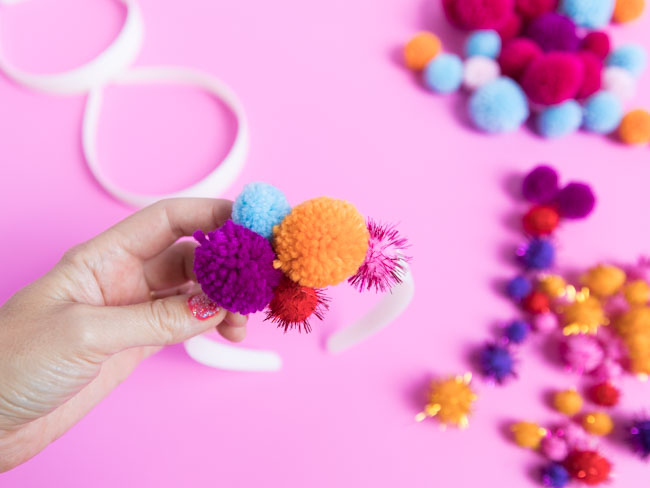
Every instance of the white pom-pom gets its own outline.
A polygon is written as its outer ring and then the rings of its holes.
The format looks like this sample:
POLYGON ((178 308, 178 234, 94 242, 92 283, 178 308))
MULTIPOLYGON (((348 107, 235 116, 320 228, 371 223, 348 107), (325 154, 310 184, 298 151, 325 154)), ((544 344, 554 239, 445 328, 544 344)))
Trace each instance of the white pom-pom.
POLYGON ((628 100, 634 97, 636 92, 636 81, 632 74, 627 70, 616 66, 606 67, 603 73, 603 89, 612 92, 622 100, 628 100))
POLYGON ((500 75, 500 68, 498 63, 493 59, 482 56, 473 56, 465 60, 463 85, 468 90, 473 91, 479 88, 483 85, 498 78, 500 75))

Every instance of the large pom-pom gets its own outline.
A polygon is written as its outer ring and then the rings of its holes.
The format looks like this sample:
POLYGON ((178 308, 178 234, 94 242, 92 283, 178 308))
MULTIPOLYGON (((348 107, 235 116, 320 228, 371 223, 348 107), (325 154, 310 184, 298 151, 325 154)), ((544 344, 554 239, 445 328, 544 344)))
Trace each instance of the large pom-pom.
POLYGON ((610 51, 610 39, 607 33, 602 31, 592 31, 586 35, 582 42, 581 49, 594 53, 599 59, 603 60, 607 57, 610 51))
POLYGON ((573 335, 565 337, 560 346, 560 355, 568 370, 579 373, 589 372, 595 369, 604 359, 604 353, 602 347, 594 337, 590 335, 573 335))
POLYGON ((646 418, 634 421, 629 429, 629 442, 634 450, 641 458, 646 459, 650 457, 650 419, 646 418))
POLYGON ((563 218, 576 219, 581 219, 586 217, 595 209, 596 199, 590 186, 586 184, 577 182, 571 182, 564 187, 557 195, 555 204, 556 203, 559 213, 563 218))
POLYGON ((504 75, 519 81, 530 63, 535 59, 542 55, 542 50, 536 43, 529 39, 523 38, 515 38, 505 44, 500 54, 498 59, 501 71, 504 75))
POLYGON ((435 417, 445 425, 450 424, 463 428, 468 426, 468 418, 471 413, 473 404, 477 397, 470 386, 471 378, 471 374, 468 373, 463 376, 457 376, 442 380, 436 380, 432 382, 428 400, 424 411, 415 418, 418 420, 422 420, 427 417, 435 417))
POLYGON ((521 126, 528 117, 529 113, 528 103, 524 94, 519 85, 509 78, 501 77, 493 81, 485 84, 475 91, 471 97, 468 105, 470 118, 478 129, 490 133, 497 133, 513 131, 521 126))
POLYGON ((425 85, 434 92, 446 94, 451 93, 459 89, 463 80, 463 62, 456 54, 442 53, 431 60, 426 66, 423 72, 423 80, 425 85))
POLYGON ((593 29, 603 27, 609 23, 613 13, 614 9, 615 0, 561 0, 559 10, 573 20, 579 26, 593 29))
POLYGON ((504 382, 508 377, 515 376, 515 361, 509 349, 503 346, 496 344, 486 344, 479 352, 478 360, 480 369, 482 373, 485 377, 500 383, 504 382))
POLYGON ((547 138, 554 138, 566 136, 578 130, 582 123, 582 108, 579 103, 574 100, 568 100, 559 104, 547 107, 540 112, 537 118, 537 128, 540 135, 547 138))
POLYGON ((420 32, 409 41, 404 48, 404 57, 406 66, 413 70, 418 71, 422 70, 427 64, 441 52, 442 48, 442 44, 439 38, 435 34, 428 32, 420 32))
POLYGON ((274 228, 274 248, 278 256, 273 265, 282 271, 292 280, 304 286, 322 288, 340 283, 356 273, 366 257, 369 244, 369 232, 363 217, 351 203, 327 197, 320 197, 305 202, 293 208, 280 225, 274 228))
POLYGON ((232 215, 232 219, 235 223, 243 226, 261 235, 266 238, 271 238, 272 234, 273 226, 280 224, 286 215, 290 212, 291 208, 284 194, 277 188, 267 183, 259 182, 254 182, 246 185, 233 204, 232 215))
POLYGON ((472 30, 481 29, 495 29, 502 25, 509 17, 512 14, 514 6, 514 0, 443 0, 443 7, 448 18, 453 24, 462 29, 472 30))
POLYGON ((552 168, 545 165, 540 165, 531 170, 525 177, 522 183, 522 196, 527 200, 533 203, 542 204, 548 203, 554 199, 558 191, 558 173, 552 168))
POLYGON ((584 71, 584 75, 582 84, 576 96, 579 99, 585 98, 595 93, 601 89, 603 64, 600 58, 591 52, 586 51, 582 51, 576 54, 583 63, 584 71))
POLYGON ((554 105, 575 97, 583 82, 584 76, 584 67, 579 57, 572 53, 562 52, 551 52, 534 59, 527 68, 521 80, 522 87, 532 101, 544 105, 554 105))
POLYGON ((545 52, 556 51, 566 51, 573 52, 578 49, 580 42, 576 31, 576 27, 573 21, 567 17, 553 12, 549 12, 538 17, 531 22, 526 31, 526 35, 540 46, 545 52))
POLYGON ((542 481, 544 485, 550 488, 563 488, 570 482, 570 474, 562 464, 556 463, 551 463, 551 464, 542 469, 542 481))
POLYGON ((535 270, 543 270, 552 267, 555 259, 555 249, 553 244, 550 240, 543 238, 537 238, 530 241, 526 247, 522 256, 522 262, 527 268, 535 270))
POLYGON ((574 450, 568 456, 564 463, 565 466, 573 478, 589 485, 596 485, 606 481, 609 477, 611 469, 611 463, 595 451, 590 451, 574 450))
POLYGON ((220 306, 230 311, 246 315, 263 310, 272 298, 274 289, 283 275, 273 267, 274 253, 268 240, 254 232, 229 220, 220 228, 205 235, 199 230, 194 233, 194 237, 200 244, 195 251, 194 272, 203 291, 208 297, 220 306))
POLYGON ((292 281, 284 276, 279 285, 275 288, 274 293, 267 310, 266 320, 269 320, 285 330, 296 328, 300 331, 303 329, 307 332, 311 332, 311 326, 309 320, 312 316, 322 320, 324 313, 328 309, 327 300, 323 291, 318 289, 302 286, 292 281))
POLYGON ((529 20, 535 19, 543 14, 554 11, 558 5, 558 0, 515 0, 515 6, 516 10, 524 19, 529 20))
POLYGON ((523 28, 523 20, 521 16, 514 12, 501 24, 501 25, 495 28, 499 35, 502 41, 502 43, 510 40, 518 36, 521 32, 523 28))
POLYGON ((401 283, 405 272, 404 263, 410 259, 402 254, 408 247, 408 241, 400 235, 394 226, 380 224, 370 219, 367 224, 370 237, 367 253, 363 263, 354 275, 348 281, 351 285, 362 291, 373 289, 378 292, 384 292, 389 290, 397 284, 401 283))

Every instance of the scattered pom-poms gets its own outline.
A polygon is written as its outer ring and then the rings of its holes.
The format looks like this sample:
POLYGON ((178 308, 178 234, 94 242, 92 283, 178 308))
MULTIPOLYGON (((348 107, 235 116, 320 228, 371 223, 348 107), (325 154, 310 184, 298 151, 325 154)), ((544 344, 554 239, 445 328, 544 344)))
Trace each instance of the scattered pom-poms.
POLYGON ((603 412, 592 412, 583 416, 582 423, 583 428, 589 433, 598 436, 606 436, 610 434, 614 427, 613 421, 607 413, 603 412))
POLYGON ((618 129, 619 139, 626 144, 633 145, 644 145, 650 143, 650 112, 641 109, 637 109, 629 112, 624 116, 618 129))
POLYGON ((650 456, 650 419, 645 418, 634 421, 629 428, 629 442, 635 452, 643 459, 648 459, 650 456))
POLYGON ((609 479, 611 468, 611 463, 605 458, 595 451, 587 450, 574 450, 568 456, 563 464, 570 474, 573 479, 577 480, 589 485, 597 485, 609 479))
POLYGON ((559 412, 570 417, 571 417, 579 413, 583 405, 583 397, 574 389, 556 392, 553 396, 553 407, 559 412))
POLYGON ((427 64, 441 52, 442 48, 442 44, 440 40, 435 34, 428 32, 420 32, 409 41, 404 48, 404 58, 406 66, 410 69, 417 71, 424 69, 427 64))
POLYGON ((524 94, 519 85, 509 78, 501 77, 483 85, 474 92, 469 101, 469 115, 475 126, 483 131, 491 133, 499 133, 512 131, 520 127, 528 117, 529 113, 528 103, 524 94))
POLYGON ((277 188, 267 183, 259 182, 254 182, 246 185, 233 204, 232 215, 232 219, 235 223, 243 226, 261 235, 266 238, 271 238, 274 225, 279 225, 286 215, 290 212, 291 208, 284 194, 277 188))
POLYGON ((562 464, 555 462, 543 468, 542 473, 542 481, 544 485, 550 488, 564 488, 569 482, 571 478, 570 474, 562 464))
POLYGON ((603 382, 592 386, 588 392, 590 398, 595 404, 606 407, 612 407, 618 404, 620 397, 620 390, 609 382, 603 382))
POLYGON ((539 448, 542 440, 548 433, 547 429, 541 427, 537 424, 532 422, 526 422, 522 421, 516 423, 511 426, 511 429, 515 443, 521 447, 535 450, 539 448))
POLYGON ((472 376, 469 372, 462 376, 457 376, 442 380, 434 380, 431 385, 427 403, 423 412, 419 413, 416 417, 416 421, 421 421, 428 417, 435 417, 444 425, 453 425, 462 428, 466 428, 469 424, 469 415, 471 414, 473 405, 477 398, 470 385, 472 376))
POLYGON ((507 347, 496 344, 487 344, 479 351, 478 360, 478 364, 483 375, 487 378, 499 383, 504 382, 507 378, 515 376, 515 361, 513 355, 507 347))
POLYGON ((274 293, 268 307, 266 319, 276 324, 286 331, 296 328, 310 333, 311 329, 309 318, 313 316, 321 320, 328 307, 326 298, 322 290, 302 286, 284 277, 279 285, 274 289, 274 293))
POLYGON ((541 165, 536 167, 525 176, 522 185, 522 194, 525 199, 532 203, 543 204, 550 202, 554 199, 558 191, 558 173, 552 168, 545 165, 541 165))
POLYGON ((450 93, 458 90, 462 84, 463 78, 463 62, 459 57, 453 54, 446 53, 442 53, 431 60, 425 67, 423 73, 423 80, 425 85, 433 91, 441 94, 450 93))

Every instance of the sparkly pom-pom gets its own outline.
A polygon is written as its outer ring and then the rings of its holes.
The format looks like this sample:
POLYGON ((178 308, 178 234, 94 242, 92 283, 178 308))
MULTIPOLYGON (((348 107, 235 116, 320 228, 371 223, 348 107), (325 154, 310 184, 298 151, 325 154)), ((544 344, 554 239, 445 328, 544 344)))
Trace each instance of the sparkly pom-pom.
POLYGON ((566 422, 566 423, 556 428, 553 434, 564 439, 572 450, 585 450, 592 449, 595 445, 594 439, 586 433, 582 427, 578 424, 573 422, 566 422))
POLYGON ((567 390, 556 392, 553 396, 553 407, 559 412, 565 415, 570 416, 576 415, 582 408, 583 404, 582 396, 574 389, 567 390))
POLYGON ((611 465, 609 461, 595 451, 587 450, 574 450, 568 456, 564 463, 565 466, 573 478, 589 485, 596 485, 605 481, 610 477, 611 465))
POLYGON ((589 390, 589 397, 594 403, 601 406, 610 407, 617 405, 620 397, 620 391, 615 386, 608 382, 604 382, 592 386, 589 390))
POLYGON ((551 206, 534 206, 523 217, 522 222, 524 230, 530 235, 537 237, 551 234, 557 227, 559 223, 559 215, 556 209, 551 206))
POLYGON ((523 320, 513 320, 504 330, 504 337, 511 343, 516 344, 520 344, 524 342, 528 336, 530 332, 530 324, 523 320))
POLYGON ((290 212, 291 208, 284 194, 277 188, 269 184, 261 182, 254 182, 246 185, 233 204, 232 215, 232 219, 235 223, 243 226, 267 238, 271 238, 273 227, 281 223, 285 216, 290 212))
POLYGON ((629 429, 629 441, 633 449, 642 458, 647 460, 650 456, 650 419, 644 418, 633 422, 629 429))
POLYGON ((508 282, 506 286, 506 291, 509 297, 516 301, 519 301, 523 299, 531 293, 533 286, 531 282, 527 277, 519 275, 515 277, 508 282))
POLYGON ((195 251, 194 272, 203 291, 212 301, 229 311, 247 315, 264 309, 272 299, 274 289, 283 275, 273 267, 274 253, 268 240, 254 232, 229 220, 220 228, 205 235, 200 229, 194 233, 194 237, 200 244, 195 251))
POLYGON ((533 203, 542 204, 548 203, 554 199, 558 191, 558 174, 552 167, 541 165, 536 167, 525 176, 522 185, 522 194, 525 199, 533 203))
POLYGON ((401 236, 395 227, 391 225, 383 225, 369 219, 367 223, 368 232, 370 236, 368 248, 364 262, 357 271, 348 281, 351 285, 362 291, 373 289, 378 292, 384 292, 389 290, 397 284, 401 283, 405 272, 405 263, 410 259, 402 254, 408 247, 408 241, 401 236))
POLYGON ((485 345, 479 352, 478 363, 481 371, 484 376, 497 382, 501 383, 509 377, 516 375, 514 370, 515 366, 515 361, 513 356, 509 349, 501 345, 489 343, 485 345))
POLYGON ((614 427, 613 421, 607 413, 601 412, 592 412, 583 416, 582 423, 583 428, 589 433, 598 436, 605 436, 610 434, 614 427))
MULTIPOLYGON (((526 297, 524 299, 522 303, 523 307, 526 311, 534 316, 541 315, 549 315, 550 307, 550 301, 547 295, 539 291, 533 291, 526 297)), ((542 325, 548 325, 547 323, 542 325)))
POLYGON ((545 332, 551 332, 557 329, 559 324, 558 320, 556 315, 552 313, 541 313, 533 316, 532 321, 533 327, 536 331, 544 333, 545 332))
POLYGON ((571 477, 569 473, 563 465, 558 463, 553 463, 543 468, 542 473, 542 481, 544 485, 550 488, 564 488, 569 482, 571 477))
POLYGON ((539 448, 542 440, 548 433, 546 429, 539 426, 538 424, 530 422, 517 422, 511 426, 511 429, 515 443, 521 447, 535 450, 539 448))
POLYGON ((428 417, 435 417, 445 425, 454 425, 463 428, 467 427, 473 404, 477 397, 470 385, 471 381, 471 374, 467 373, 462 376, 457 376, 442 380, 434 380, 431 385, 427 403, 423 412, 416 416, 416 420, 421 421, 428 417))
POLYGON ((535 270, 543 270, 552 267, 555 259, 555 249, 553 244, 550 240, 543 238, 535 238, 530 241, 526 247, 524 252, 521 257, 523 263, 527 268, 535 270))
POLYGON ((300 331, 304 329, 307 332, 311 332, 311 326, 309 320, 312 316, 322 320, 324 313, 328 307, 326 298, 323 291, 318 289, 302 286, 292 281, 284 276, 282 280, 275 290, 267 311, 266 320, 269 320, 285 330, 296 328, 300 331))
POLYGON ((569 451, 568 445, 565 439, 556 435, 548 435, 542 439, 540 447, 541 452, 546 458, 552 461, 561 461, 565 459, 569 451))
POLYGON ((564 338, 560 346, 560 352, 563 361, 569 370, 577 373, 589 372, 593 370, 603 361, 604 355, 603 349, 597 340, 592 335, 572 335, 564 338))
POLYGON ((586 296, 569 304, 564 307, 562 315, 563 325, 563 331, 565 335, 580 334, 594 334, 599 330, 600 326, 609 322, 605 315, 601 304, 599 300, 592 296, 586 296))
POLYGON ((556 204, 559 212, 562 217, 572 219, 581 219, 587 217, 594 209, 596 201, 594 194, 589 185, 577 182, 572 182, 563 188, 557 195, 556 200, 556 204))

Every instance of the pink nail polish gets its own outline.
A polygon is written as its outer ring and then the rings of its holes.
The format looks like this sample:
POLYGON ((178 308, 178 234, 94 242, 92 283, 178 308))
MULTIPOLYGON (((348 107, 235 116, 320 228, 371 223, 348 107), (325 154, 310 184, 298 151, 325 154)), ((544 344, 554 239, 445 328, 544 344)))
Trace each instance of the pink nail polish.
POLYGON ((193 316, 200 320, 205 320, 215 315, 220 310, 216 303, 209 299, 205 294, 202 293, 197 295, 193 296, 188 299, 188 306, 193 316))

